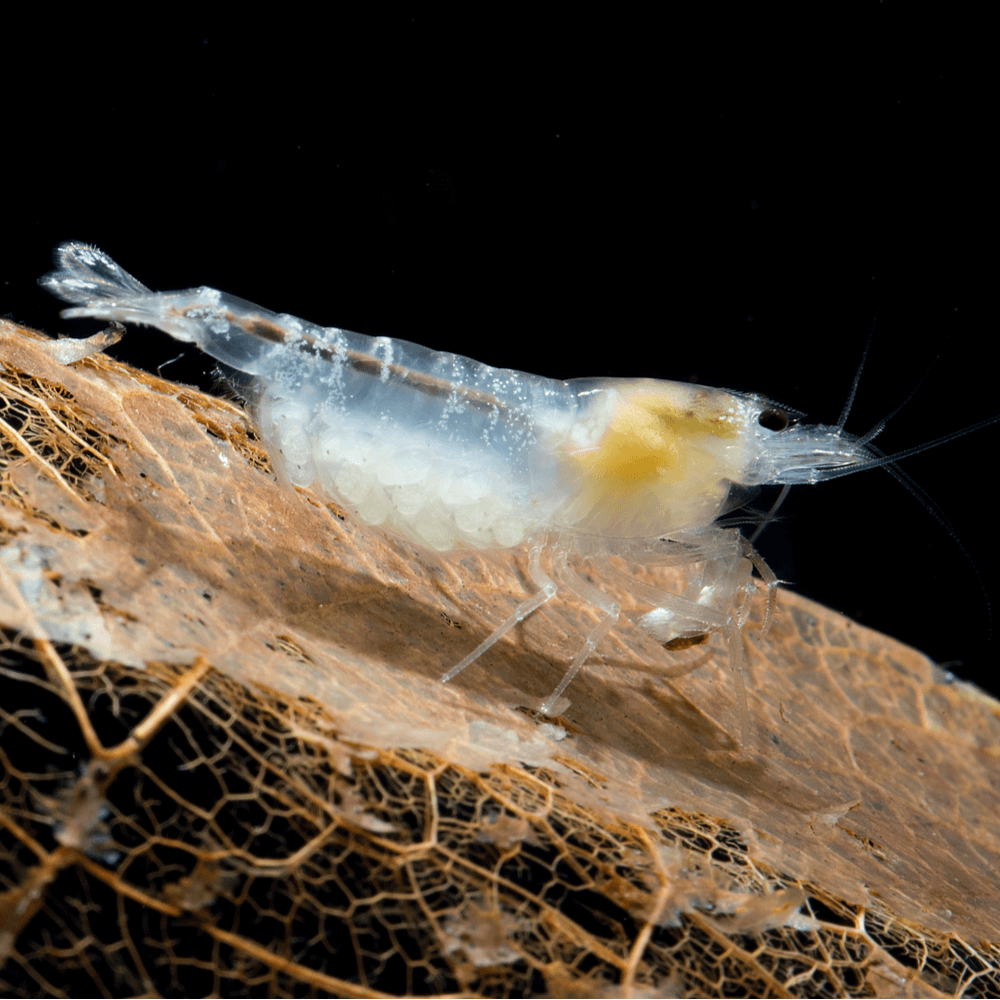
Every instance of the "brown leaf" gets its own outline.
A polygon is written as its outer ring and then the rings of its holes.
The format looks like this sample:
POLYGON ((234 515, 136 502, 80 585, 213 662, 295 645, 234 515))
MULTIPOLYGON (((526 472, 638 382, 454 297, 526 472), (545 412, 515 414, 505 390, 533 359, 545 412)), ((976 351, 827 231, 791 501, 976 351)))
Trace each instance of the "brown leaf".
POLYGON ((96 356, 61 366, 37 335, 0 323, 0 691, 0 945, 6 995, 187 994, 314 991, 341 996, 465 993, 635 995, 979 995, 1000 989, 999 705, 910 649, 790 593, 780 594, 778 618, 765 643, 748 651, 749 701, 756 742, 741 750, 732 676, 721 640, 668 652, 621 621, 571 687, 558 724, 524 711, 552 690, 590 613, 562 596, 509 634, 451 685, 436 684, 526 593, 523 552, 441 559, 356 524, 334 506, 276 484, 252 426, 240 408, 96 356))

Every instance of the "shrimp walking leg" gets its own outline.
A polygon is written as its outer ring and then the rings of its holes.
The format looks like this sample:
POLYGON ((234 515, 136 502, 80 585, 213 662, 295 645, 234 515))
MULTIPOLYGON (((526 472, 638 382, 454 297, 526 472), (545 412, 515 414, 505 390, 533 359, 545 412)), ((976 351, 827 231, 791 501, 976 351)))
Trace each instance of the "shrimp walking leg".
POLYGON ((532 580, 539 588, 538 592, 518 606, 512 615, 507 618, 493 633, 461 661, 440 677, 440 683, 447 683, 474 662, 515 626, 552 598, 557 592, 558 588, 555 582, 545 573, 540 564, 540 557, 544 542, 536 541, 530 546, 529 555, 528 573, 532 580))
POLYGON ((584 602, 604 612, 604 617, 588 635, 583 647, 578 653, 555 690, 542 704, 540 708, 541 713, 547 715, 553 710, 555 704, 580 670, 600 641, 616 623, 620 614, 620 605, 610 599, 597 588, 585 582, 567 565, 565 552, 561 552, 558 559, 557 576, 562 584, 584 602))
POLYGON ((738 622, 734 620, 726 630, 730 667, 735 680, 741 732, 741 742, 745 746, 749 743, 750 735, 750 720, 746 689, 746 653, 743 643, 743 632, 738 622))
MULTIPOLYGON (((749 542, 733 529, 716 533, 699 532, 687 540, 692 563, 702 563, 701 568, 682 597, 649 585, 621 571, 606 558, 599 561, 605 576, 639 599, 653 605, 653 610, 642 616, 640 623, 653 637, 665 643, 700 632, 722 632, 728 649, 730 667, 735 682, 742 743, 747 744, 750 734, 750 720, 746 690, 746 654, 744 635, 757 585, 752 575, 755 568, 769 592, 760 639, 765 638, 773 621, 777 577, 749 542)), ((647 554, 646 562, 650 565, 660 562, 654 554, 647 554)), ((661 560, 667 564, 676 564, 674 556, 670 555, 661 560)))
POLYGON ((781 582, 749 540, 741 538, 744 554, 759 574, 767 588, 767 601, 765 610, 764 621, 761 628, 760 639, 764 639, 767 635, 774 620, 777 585, 781 582))

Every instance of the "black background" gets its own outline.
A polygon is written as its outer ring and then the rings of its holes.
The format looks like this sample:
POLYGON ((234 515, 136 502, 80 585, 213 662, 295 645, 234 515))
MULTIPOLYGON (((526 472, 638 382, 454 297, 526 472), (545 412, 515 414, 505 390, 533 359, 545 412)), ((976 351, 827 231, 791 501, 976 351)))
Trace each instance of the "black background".
MULTIPOLYGON (((5 233, 0 243, 0 313, 50 332, 92 333, 96 325, 63 323, 57 302, 34 284, 61 239, 92 241, 155 290, 211 285, 322 324, 408 339, 491 363, 552 376, 645 375, 757 391, 832 424, 840 413, 873 321, 875 338, 848 428, 861 434, 904 399, 940 354, 923 387, 877 442, 891 453, 998 414, 996 319, 983 303, 995 284, 994 189, 988 142, 996 126, 987 83, 964 44, 976 26, 943 25, 882 3, 827 22, 815 14, 732 20, 707 7, 703 24, 642 17, 429 17, 414 9, 378 19, 205 19, 132 27, 93 22, 28 25, 8 36, 4 142, 5 233)), ((794 491, 759 545, 775 571, 802 592, 906 641, 995 692, 1000 629, 999 547, 993 522, 999 424, 906 461, 905 468, 944 511, 976 567, 926 510, 882 470, 794 491)), ((163 375, 210 387, 210 361, 156 331, 133 328, 111 354, 153 369, 187 350, 163 375)))

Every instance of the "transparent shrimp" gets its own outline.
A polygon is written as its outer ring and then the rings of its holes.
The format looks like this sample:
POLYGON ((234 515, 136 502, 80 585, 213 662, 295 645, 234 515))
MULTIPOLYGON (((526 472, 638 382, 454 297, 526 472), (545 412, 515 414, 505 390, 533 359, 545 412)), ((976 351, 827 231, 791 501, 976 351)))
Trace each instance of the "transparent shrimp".
POLYGON ((309 487, 351 511, 359 520, 443 554, 470 549, 526 550, 528 575, 536 588, 479 646, 440 678, 447 683, 560 591, 570 591, 599 618, 541 711, 547 715, 622 612, 616 593, 626 593, 648 608, 637 625, 669 649, 684 648, 718 631, 725 637, 737 689, 743 741, 749 737, 743 637, 757 583, 753 569, 769 592, 763 631, 771 624, 776 577, 738 529, 717 524, 719 517, 741 505, 736 487, 815 482, 888 461, 840 426, 800 425, 762 397, 664 380, 601 378, 561 381, 490 366, 400 340, 319 327, 207 287, 153 293, 100 251, 82 243, 65 243, 55 253, 57 269, 39 282, 74 307, 63 311, 64 318, 88 317, 157 327, 179 340, 194 343, 228 369, 249 403, 278 475, 295 487, 309 487), (651 586, 618 567, 621 562, 635 567, 690 566, 689 586, 679 595, 651 586), (607 590, 586 582, 577 570, 588 562, 599 569, 607 590))

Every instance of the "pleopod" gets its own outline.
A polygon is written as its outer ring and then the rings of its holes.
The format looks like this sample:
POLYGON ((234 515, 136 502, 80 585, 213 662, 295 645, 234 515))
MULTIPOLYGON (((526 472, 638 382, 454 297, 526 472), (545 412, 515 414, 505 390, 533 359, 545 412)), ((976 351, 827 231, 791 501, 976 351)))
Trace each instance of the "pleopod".
POLYGON ((740 487, 817 482, 886 461, 868 443, 836 426, 804 425, 762 397, 684 383, 644 378, 588 378, 562 381, 491 366, 396 339, 319 327, 207 287, 158 294, 145 287, 102 252, 84 243, 65 243, 55 251, 56 270, 39 281, 74 307, 61 312, 64 318, 89 317, 158 327, 178 340, 195 343, 236 377, 279 475, 296 487, 309 488, 345 507, 361 521, 439 553, 502 548, 527 553, 527 574, 537 588, 481 644, 440 678, 449 681, 562 589, 574 594, 599 616, 541 711, 547 714, 621 614, 621 592, 648 608, 635 624, 669 649, 685 648, 716 632, 724 634, 737 687, 744 742, 750 726, 744 687, 744 634, 754 593, 762 583, 769 593, 763 628, 769 627, 777 578, 739 530, 718 520, 741 504, 740 487), (686 566, 688 583, 681 594, 656 588, 619 567, 686 566), (586 581, 579 570, 588 563, 598 568, 604 587, 586 581))

